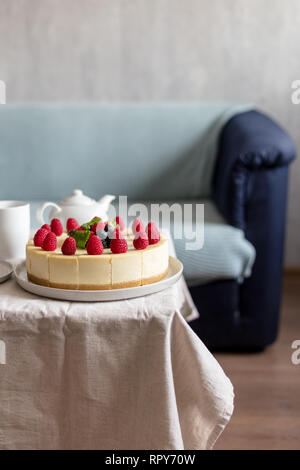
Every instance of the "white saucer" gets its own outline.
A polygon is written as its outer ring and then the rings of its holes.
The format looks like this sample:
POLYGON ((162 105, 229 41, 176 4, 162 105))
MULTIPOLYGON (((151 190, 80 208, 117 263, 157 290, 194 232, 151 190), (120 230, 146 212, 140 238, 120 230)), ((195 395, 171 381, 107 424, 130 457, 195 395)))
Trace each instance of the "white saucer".
POLYGON ((2 283, 9 279, 13 271, 13 269, 11 265, 8 262, 4 261, 0 261, 0 283, 2 283))
POLYGON ((109 301, 122 300, 146 295, 158 292, 167 288, 174 284, 181 277, 183 269, 182 263, 176 258, 169 256, 169 266, 167 275, 161 280, 155 283, 137 287, 107 290, 70 290, 41 286, 28 281, 25 261, 23 261, 16 266, 14 271, 16 280, 21 287, 27 291, 40 296, 62 300, 90 302, 101 301, 109 301))

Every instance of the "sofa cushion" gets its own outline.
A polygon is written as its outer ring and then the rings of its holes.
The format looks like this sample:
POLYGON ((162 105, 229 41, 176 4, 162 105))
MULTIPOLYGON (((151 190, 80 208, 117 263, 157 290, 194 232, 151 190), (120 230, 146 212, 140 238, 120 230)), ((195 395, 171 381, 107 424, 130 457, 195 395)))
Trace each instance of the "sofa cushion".
MULTIPOLYGON (((213 202, 209 200, 203 200, 204 208, 204 243, 202 249, 195 251, 185 250, 185 240, 174 240, 177 256, 182 262, 184 266, 184 274, 189 286, 196 285, 218 280, 235 279, 242 283, 244 278, 251 276, 251 271, 255 258, 255 248, 245 237, 243 231, 232 226, 226 223, 213 202)), ((186 223, 191 225, 193 233, 197 227, 193 212, 193 217, 186 223)))

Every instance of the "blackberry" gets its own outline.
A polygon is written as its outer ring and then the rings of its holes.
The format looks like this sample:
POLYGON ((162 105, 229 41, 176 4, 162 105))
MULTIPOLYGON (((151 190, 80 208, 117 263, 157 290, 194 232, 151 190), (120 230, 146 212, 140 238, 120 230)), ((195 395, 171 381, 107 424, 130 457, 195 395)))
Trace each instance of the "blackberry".
POLYGON ((109 237, 107 237, 103 240, 102 241, 103 247, 106 248, 110 248, 110 243, 111 241, 109 237))

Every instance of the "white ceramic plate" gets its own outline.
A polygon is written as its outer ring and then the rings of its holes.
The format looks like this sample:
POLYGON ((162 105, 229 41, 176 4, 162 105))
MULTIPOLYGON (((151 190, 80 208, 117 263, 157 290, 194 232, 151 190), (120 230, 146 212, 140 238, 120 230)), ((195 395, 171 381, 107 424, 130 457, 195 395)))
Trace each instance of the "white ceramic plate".
POLYGON ((27 291, 40 296, 62 300, 91 302, 100 301, 107 301, 122 300, 146 295, 158 292, 167 288, 174 284, 181 277, 183 269, 182 263, 177 259, 170 256, 169 259, 169 266, 167 275, 161 280, 155 283, 137 287, 107 290, 70 290, 41 286, 28 281, 25 261, 18 264, 15 268, 15 277, 18 284, 27 291))
POLYGON ((7 262, 3 261, 0 261, 0 283, 2 283, 9 279, 13 271, 13 269, 11 265, 7 262))

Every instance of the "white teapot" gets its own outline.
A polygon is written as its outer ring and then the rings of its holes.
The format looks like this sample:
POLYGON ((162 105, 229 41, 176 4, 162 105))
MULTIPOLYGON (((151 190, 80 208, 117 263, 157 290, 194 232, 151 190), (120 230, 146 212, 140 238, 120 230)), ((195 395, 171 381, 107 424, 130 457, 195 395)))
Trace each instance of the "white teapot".
POLYGON ((87 222, 96 216, 100 217, 104 221, 108 220, 108 211, 110 203, 115 199, 115 195, 106 195, 97 201, 83 194, 83 191, 79 189, 74 189, 72 194, 57 204, 51 202, 47 202, 41 205, 37 211, 37 221, 42 225, 46 223, 43 215, 46 208, 51 206, 52 208, 49 215, 50 220, 53 218, 59 218, 63 225, 65 226, 68 218, 75 218, 80 225, 87 222))

